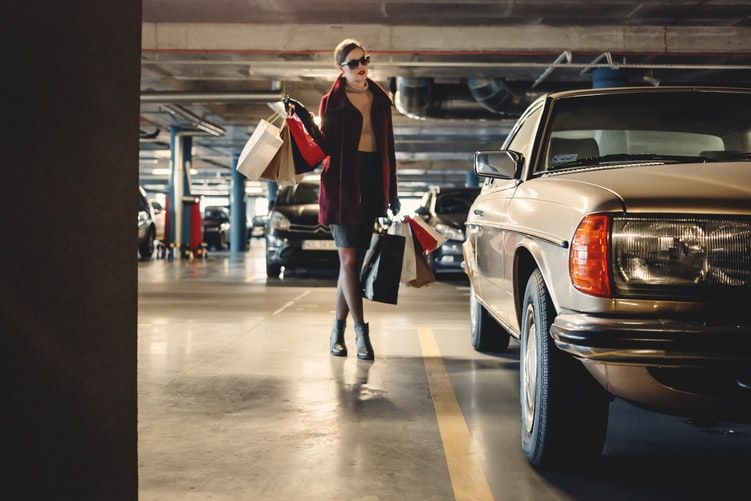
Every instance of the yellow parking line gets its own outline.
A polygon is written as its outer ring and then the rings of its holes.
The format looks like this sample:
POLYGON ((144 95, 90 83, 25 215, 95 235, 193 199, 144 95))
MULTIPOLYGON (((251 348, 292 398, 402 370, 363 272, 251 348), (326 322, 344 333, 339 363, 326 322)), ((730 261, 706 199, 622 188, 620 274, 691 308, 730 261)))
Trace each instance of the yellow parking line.
POLYGON ((418 328, 418 334, 438 423, 455 499, 460 501, 469 500, 492 500, 493 496, 483 472, 482 466, 478 453, 474 447, 468 428, 447 373, 432 330, 428 328, 418 328))

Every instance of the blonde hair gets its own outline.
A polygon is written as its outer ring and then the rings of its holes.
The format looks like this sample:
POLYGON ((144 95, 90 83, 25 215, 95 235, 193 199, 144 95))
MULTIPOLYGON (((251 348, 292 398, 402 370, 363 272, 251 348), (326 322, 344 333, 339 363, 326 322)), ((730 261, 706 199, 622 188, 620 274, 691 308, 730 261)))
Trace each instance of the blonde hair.
POLYGON ((353 50, 357 48, 364 50, 361 44, 357 40, 351 39, 345 39, 339 43, 336 47, 334 51, 334 57, 337 67, 341 67, 341 64, 345 62, 347 54, 348 54, 353 50))

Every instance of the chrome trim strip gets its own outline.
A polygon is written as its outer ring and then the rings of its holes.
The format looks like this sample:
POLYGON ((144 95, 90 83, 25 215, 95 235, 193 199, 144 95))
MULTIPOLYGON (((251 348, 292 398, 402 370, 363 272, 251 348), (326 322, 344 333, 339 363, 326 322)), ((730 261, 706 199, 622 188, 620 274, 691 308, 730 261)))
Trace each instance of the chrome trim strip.
POLYGON ((487 304, 479 295, 475 294, 475 298, 500 325, 515 338, 518 339, 520 338, 520 333, 516 329, 511 326, 504 320, 496 315, 492 309, 487 304))
POLYGON ((619 169, 633 167, 640 167, 665 165, 666 161, 637 161, 637 162, 608 165, 594 165, 566 168, 558 170, 554 168, 539 172, 540 176, 544 178, 548 177, 552 177, 565 174, 569 174, 593 171, 619 169))
POLYGON ((528 229, 519 226, 488 222, 466 222, 465 226, 472 226, 487 227, 505 230, 540 239, 565 249, 569 247, 569 242, 566 240, 561 240, 555 236, 547 233, 528 229))

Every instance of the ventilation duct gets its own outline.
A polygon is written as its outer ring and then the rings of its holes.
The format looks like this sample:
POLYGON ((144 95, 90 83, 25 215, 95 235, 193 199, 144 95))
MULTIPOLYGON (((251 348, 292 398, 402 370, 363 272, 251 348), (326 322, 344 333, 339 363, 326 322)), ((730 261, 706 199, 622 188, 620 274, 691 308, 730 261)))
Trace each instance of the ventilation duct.
POLYGON ((514 92, 507 84, 504 80, 496 78, 491 79, 485 78, 468 78, 467 85, 472 96, 482 107, 495 114, 506 115, 512 114, 517 115, 521 114, 531 101, 527 100, 525 95, 514 92))
POLYGON ((411 118, 422 119, 428 118, 449 119, 496 119, 512 116, 518 116, 532 100, 527 94, 513 92, 503 80, 495 79, 471 78, 466 84, 436 84, 432 78, 417 78, 397 77, 392 83, 395 106, 399 112, 411 118))

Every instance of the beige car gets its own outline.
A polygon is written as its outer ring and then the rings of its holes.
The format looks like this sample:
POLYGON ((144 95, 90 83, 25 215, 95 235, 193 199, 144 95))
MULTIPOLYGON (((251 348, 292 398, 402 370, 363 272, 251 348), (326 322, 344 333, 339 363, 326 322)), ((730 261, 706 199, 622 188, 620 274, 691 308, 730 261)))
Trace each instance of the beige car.
POLYGON ((751 155, 751 91, 713 88, 628 88, 575 91, 542 96, 526 110, 499 151, 476 153, 475 169, 485 182, 470 210, 464 247, 465 270, 471 280, 471 343, 480 351, 504 351, 511 335, 520 341, 520 397, 522 450, 534 466, 595 458, 601 453, 607 426, 609 404, 613 395, 647 408, 673 414, 747 420, 751 415, 751 155))

